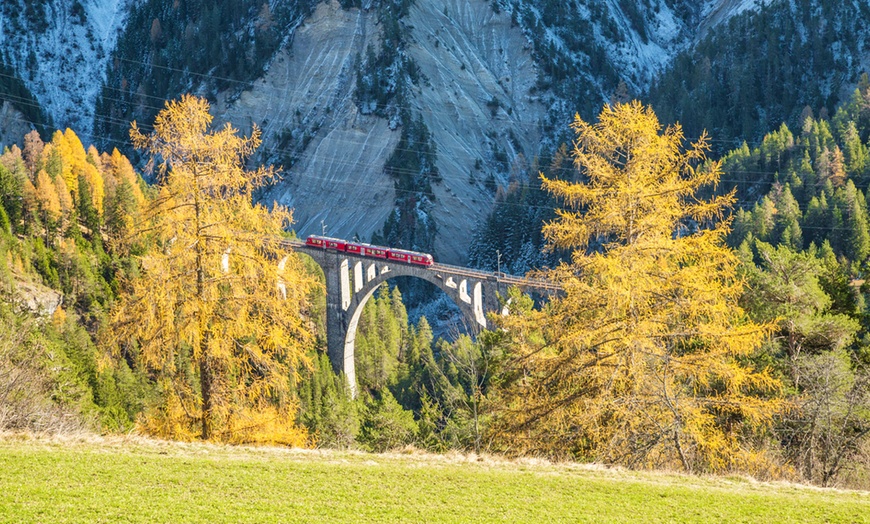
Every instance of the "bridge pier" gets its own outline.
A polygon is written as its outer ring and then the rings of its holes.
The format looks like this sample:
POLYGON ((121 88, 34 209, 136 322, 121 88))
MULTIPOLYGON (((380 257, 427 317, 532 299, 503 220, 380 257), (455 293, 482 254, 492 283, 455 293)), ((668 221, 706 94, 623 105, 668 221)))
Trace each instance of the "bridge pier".
POLYGON ((344 373, 353 395, 355 395, 356 380, 353 351, 347 352, 347 341, 352 349, 355 338, 355 332, 349 333, 346 311, 350 305, 351 295, 350 291, 347 259, 339 260, 338 253, 326 253, 326 257, 335 259, 333 263, 321 263, 325 275, 327 295, 326 306, 327 354, 336 374, 344 373))

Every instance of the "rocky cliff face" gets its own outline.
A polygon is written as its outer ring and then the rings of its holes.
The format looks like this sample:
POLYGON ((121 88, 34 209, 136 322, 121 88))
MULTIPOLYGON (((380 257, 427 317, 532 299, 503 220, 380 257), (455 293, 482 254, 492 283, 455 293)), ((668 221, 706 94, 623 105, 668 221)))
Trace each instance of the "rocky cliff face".
MULTIPOLYGON (((384 172, 384 163, 397 146, 400 134, 396 123, 385 117, 363 113, 354 101, 355 73, 363 50, 379 43, 380 27, 372 12, 360 9, 341 9, 337 2, 321 3, 294 36, 292 48, 281 52, 270 66, 267 75, 234 100, 216 105, 216 115, 246 130, 253 122, 264 129, 266 158, 285 165, 284 181, 264 197, 293 206, 300 235, 325 232, 332 235, 367 239, 381 228, 394 207, 393 181, 384 172)), ((442 182, 433 184, 435 197, 431 215, 437 226, 436 251, 442 260, 462 262, 473 228, 490 209, 494 196, 492 180, 505 185, 509 166, 501 170, 487 167, 496 162, 536 155, 545 110, 530 93, 536 80, 535 66, 520 28, 512 27, 509 13, 495 14, 485 0, 434 0, 415 3, 402 21, 409 33, 407 52, 419 68, 420 81, 410 89, 407 109, 420 116, 431 134, 442 182)))
MULTIPOLYGON (((322 3, 295 33, 291 49, 280 52, 263 78, 231 102, 223 100, 216 107, 217 116, 247 130, 253 122, 264 128, 265 158, 285 165, 284 181, 264 197, 293 207, 300 235, 325 232, 331 235, 367 240, 380 229, 394 208, 394 183, 384 171, 385 162, 397 146, 400 134, 396 122, 385 116, 363 113, 354 99, 355 80, 361 57, 368 46, 378 47, 382 29, 374 12, 358 8, 342 9, 335 1, 322 3)), ((442 260, 461 262, 474 226, 489 210, 495 193, 485 182, 490 177, 503 185, 505 173, 484 167, 492 163, 494 152, 512 159, 521 154, 530 157, 536 153, 543 109, 528 92, 535 82, 536 72, 523 33, 512 25, 508 13, 495 14, 486 1, 435 0, 415 3, 402 22, 409 34, 407 52, 419 69, 420 81, 410 88, 406 108, 420 117, 428 128, 437 151, 437 166, 443 181, 433 184, 435 196, 431 217, 437 224, 436 251, 442 260)))
POLYGON ((303 235, 325 231, 330 235, 346 237, 357 235, 367 241, 393 209, 393 185, 383 169, 387 158, 396 146, 399 137, 384 119, 371 115, 362 115, 353 100, 355 63, 361 51, 378 42, 378 28, 373 13, 358 9, 343 10, 336 2, 321 3, 293 36, 292 46, 281 50, 270 65, 266 75, 232 102, 225 101, 226 93, 221 94, 215 108, 217 118, 226 120, 246 131, 255 123, 264 131, 263 159, 284 167, 283 181, 263 198, 267 201, 277 201, 293 208, 298 232, 303 235))
POLYGON ((510 15, 504 11, 496 14, 485 0, 431 0, 413 5, 406 22, 411 29, 409 53, 418 65, 425 80, 413 90, 410 106, 421 115, 431 134, 437 150, 437 163, 443 182, 434 185, 435 203, 433 214, 438 230, 434 250, 443 260, 462 263, 475 227, 490 211, 494 196, 492 181, 505 186, 513 163, 516 169, 528 169, 527 164, 538 152, 546 111, 533 93, 537 72, 528 44, 519 27, 512 27, 510 15))
POLYGON ((8 101, 3 101, 0 104, 0 147, 2 147, 19 142, 21 142, 23 136, 30 131, 33 127, 24 114, 21 113, 13 104, 8 101))
MULTIPOLYGON (((533 12, 534 3, 494 3, 484 0, 433 0, 413 3, 400 23, 406 36, 404 53, 415 64, 417 79, 408 89, 401 108, 422 119, 437 150, 436 162, 441 181, 432 185, 434 198, 426 218, 434 221, 437 229, 434 250, 441 260, 462 264, 474 229, 491 209, 497 186, 506 186, 512 174, 524 177, 550 127, 567 128, 571 112, 552 110, 565 105, 558 94, 541 87, 541 42, 534 42, 537 19, 522 14, 533 12)), ((264 128, 265 158, 284 165, 286 179, 265 197, 294 207, 298 232, 303 235, 324 232, 336 236, 370 238, 395 208, 393 182, 384 172, 384 164, 400 142, 396 119, 387 115, 377 116, 354 103, 354 81, 367 47, 377 48, 384 29, 373 9, 342 9, 335 0, 320 4, 293 36, 292 44, 275 58, 264 78, 233 100, 223 96, 215 114, 246 130, 254 122, 264 128)), ((621 6, 615 2, 607 12, 623 28, 618 45, 604 39, 606 52, 632 85, 643 85, 660 69, 685 38, 685 22, 664 6, 646 22, 643 39, 629 23, 621 6)), ((582 52, 572 52, 560 26, 543 30, 543 38, 573 57, 581 70, 584 66, 582 52)), ((587 66, 584 71, 594 85, 594 106, 601 104, 607 88, 587 66)))
MULTIPOLYGON (((257 72, 264 50, 278 49, 265 60, 265 72, 253 82, 214 77, 179 66, 177 83, 171 77, 174 47, 210 41, 201 32, 221 21, 209 19, 172 0, 90 0, 30 2, 16 0, 2 3, 0 38, 7 60, 58 127, 71 126, 87 140, 92 129, 124 128, 140 106, 156 110, 160 98, 182 90, 212 98, 217 122, 228 121, 247 133, 254 123, 264 130, 264 145, 259 160, 284 166, 284 179, 262 197, 294 207, 299 234, 321 233, 368 240, 396 213, 404 191, 384 168, 398 150, 421 145, 402 140, 403 122, 420 122, 436 167, 414 175, 432 178, 417 210, 421 220, 435 224, 434 252, 441 261, 463 263, 475 228, 490 210, 498 187, 508 184, 512 176, 527 177, 536 156, 565 141, 571 116, 578 111, 588 119, 624 84, 629 96, 642 94, 679 51, 687 49, 699 36, 746 10, 757 9, 765 0, 643 0, 592 0, 576 3, 553 0, 274 0, 265 4, 245 0, 238 27, 220 27, 221 35, 233 35, 225 56, 250 57, 255 66, 240 70, 257 72), (384 42, 394 43, 399 33, 401 59, 380 64, 381 70, 372 72, 369 49, 378 50, 384 42), (115 49, 120 28, 126 30, 125 47, 141 41, 144 46, 135 61, 122 58, 115 49), (389 94, 387 110, 358 95, 358 84, 363 76, 369 88, 389 94), (108 63, 143 69, 137 75, 103 79, 108 63), (170 24, 180 5, 186 10, 185 24, 170 24), (142 22, 125 26, 125 21, 135 10, 142 22), (166 95, 151 91, 158 85, 170 89, 166 95), (160 82, 153 81, 148 70, 160 72, 160 82), (137 87, 125 82, 134 76, 141 79, 137 87), (252 44, 250 53, 237 47, 252 44)), ((124 136, 118 132, 110 137, 92 137, 104 147, 124 136)), ((28 120, 5 107, 2 115, 9 121, 28 120)))

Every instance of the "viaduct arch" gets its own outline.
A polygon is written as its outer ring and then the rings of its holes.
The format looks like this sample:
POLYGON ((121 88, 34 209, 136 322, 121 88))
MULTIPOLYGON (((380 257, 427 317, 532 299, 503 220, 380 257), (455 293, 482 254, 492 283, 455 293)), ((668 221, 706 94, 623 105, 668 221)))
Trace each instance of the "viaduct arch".
POLYGON ((486 313, 499 311, 500 304, 499 297, 505 297, 510 287, 521 287, 556 293, 561 290, 555 285, 489 272, 441 264, 429 266, 418 266, 362 256, 308 245, 297 241, 287 241, 283 245, 310 256, 322 267, 326 278, 327 330, 327 352, 334 370, 338 373, 344 373, 354 396, 356 384, 354 356, 356 331, 364 305, 383 282, 395 277, 409 276, 423 279, 433 284, 443 291, 456 303, 470 326, 484 330, 487 326, 486 313))

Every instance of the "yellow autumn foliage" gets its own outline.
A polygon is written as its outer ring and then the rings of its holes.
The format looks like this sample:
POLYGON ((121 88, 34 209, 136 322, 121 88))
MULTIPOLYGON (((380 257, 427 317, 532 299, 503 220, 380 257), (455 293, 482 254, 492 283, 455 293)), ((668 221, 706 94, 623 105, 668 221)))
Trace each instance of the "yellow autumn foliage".
POLYGON ((35 198, 44 222, 57 223, 61 218, 63 209, 59 197, 59 193, 55 184, 43 169, 37 174, 35 186, 35 198))
POLYGON ((750 322, 737 303, 744 286, 737 272, 739 260, 723 242, 730 225, 720 217, 733 202, 733 193, 702 199, 698 190, 718 183, 720 164, 706 160, 707 136, 688 146, 678 125, 663 129, 651 109, 635 102, 604 107, 595 125, 576 117, 574 159, 583 182, 543 179, 543 186, 566 204, 543 230, 551 247, 571 250, 571 261, 545 274, 562 285, 566 295, 538 312, 528 309, 502 321, 515 343, 511 380, 504 393, 508 404, 496 425, 496 438, 506 450, 571 455, 635 467, 665 467, 696 471, 769 471, 774 465, 762 442, 778 408, 781 385, 769 372, 752 365, 752 357, 772 328, 750 322))
POLYGON ((106 171, 112 174, 115 184, 126 182, 130 187, 137 206, 141 206, 146 200, 138 183, 138 178, 130 161, 115 148, 110 156, 108 156, 108 162, 104 161, 104 164, 111 168, 106 171))
POLYGON ((102 217, 105 192, 103 178, 98 167, 86 151, 80 139, 71 129, 67 128, 64 132, 56 131, 52 136, 50 146, 43 151, 43 157, 47 159, 54 149, 59 155, 61 163, 61 169, 60 173, 73 200, 77 202, 79 197, 80 189, 79 179, 83 178, 87 183, 92 203, 98 214, 102 217))
MULTIPOLYGON (((289 384, 298 367, 307 365, 306 352, 313 340, 305 316, 305 298, 314 283, 295 254, 279 269, 280 235, 292 219, 289 211, 276 205, 272 210, 251 203, 251 191, 275 175, 271 169, 246 170, 245 161, 260 143, 258 129, 249 137, 239 136, 230 125, 213 131, 207 101, 188 95, 168 103, 156 118, 152 134, 142 134, 134 122, 131 134, 133 143, 158 161, 159 192, 146 210, 139 232, 157 246, 140 259, 141 277, 130 282, 112 316, 118 345, 138 343, 141 363, 160 377, 162 401, 145 415, 140 426, 154 435, 183 439, 198 437, 229 442, 302 442, 305 433, 295 426, 296 403, 289 384), (293 291, 294 300, 284 300, 278 289, 278 281, 293 291)), ((126 177, 126 164, 114 159, 116 177, 126 177)))

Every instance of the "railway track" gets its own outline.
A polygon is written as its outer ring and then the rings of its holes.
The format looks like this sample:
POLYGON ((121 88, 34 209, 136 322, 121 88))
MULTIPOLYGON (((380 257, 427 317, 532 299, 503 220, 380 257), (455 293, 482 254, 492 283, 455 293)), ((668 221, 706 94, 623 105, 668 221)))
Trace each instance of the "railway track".
MULTIPOLYGON (((424 268, 431 271, 446 273, 450 275, 493 281, 522 288, 531 288, 545 291, 558 292, 562 291, 562 287, 549 281, 531 279, 500 273, 473 269, 465 267, 441 263, 435 263, 424 268)), ((302 241, 294 240, 282 240, 281 245, 285 247, 302 251, 313 250, 320 250, 323 248, 315 248, 302 241)), ((352 253, 347 255, 357 258, 377 260, 383 259, 362 256, 352 253)), ((388 263, 403 263, 391 259, 388 263)))
POLYGON ((547 281, 531 279, 501 273, 478 270, 452 265, 440 263, 436 263, 428 268, 434 271, 441 270, 453 275, 462 276, 480 279, 493 280, 518 287, 533 288, 552 291, 562 291, 561 286, 547 281))

